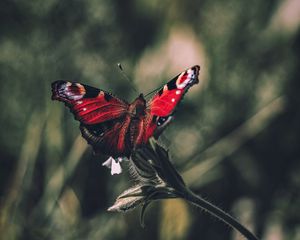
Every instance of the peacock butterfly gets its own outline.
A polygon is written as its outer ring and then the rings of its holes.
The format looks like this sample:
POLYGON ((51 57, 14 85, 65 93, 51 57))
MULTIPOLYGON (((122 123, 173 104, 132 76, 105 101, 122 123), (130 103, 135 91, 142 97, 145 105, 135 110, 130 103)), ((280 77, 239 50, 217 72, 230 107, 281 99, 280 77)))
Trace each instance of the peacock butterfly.
POLYGON ((137 147, 146 143, 153 136, 157 138, 169 123, 176 107, 190 87, 199 82, 198 78, 200 67, 196 65, 182 72, 166 84, 147 102, 142 93, 131 103, 122 100, 105 91, 84 84, 60 80, 56 81, 52 83, 52 99, 64 102, 74 115, 76 120, 80 121, 80 128, 82 135, 93 148, 95 153, 102 153, 116 158, 129 157, 132 151, 137 147))

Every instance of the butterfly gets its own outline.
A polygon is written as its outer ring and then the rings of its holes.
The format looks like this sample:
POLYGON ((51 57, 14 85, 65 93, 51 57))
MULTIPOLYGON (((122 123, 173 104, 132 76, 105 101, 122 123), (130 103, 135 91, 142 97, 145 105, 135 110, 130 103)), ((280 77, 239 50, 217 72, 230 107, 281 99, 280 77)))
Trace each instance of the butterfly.
POLYGON ((141 145, 146 144, 150 137, 158 138, 161 133, 170 122, 176 107, 190 87, 199 82, 198 78, 200 67, 196 65, 179 74, 157 91, 148 102, 141 93, 131 104, 103 90, 92 87, 81 83, 59 80, 52 83, 52 99, 64 102, 74 115, 76 120, 80 121, 80 130, 82 135, 93 148, 95 153, 101 153, 116 158, 129 157, 134 150, 141 145))

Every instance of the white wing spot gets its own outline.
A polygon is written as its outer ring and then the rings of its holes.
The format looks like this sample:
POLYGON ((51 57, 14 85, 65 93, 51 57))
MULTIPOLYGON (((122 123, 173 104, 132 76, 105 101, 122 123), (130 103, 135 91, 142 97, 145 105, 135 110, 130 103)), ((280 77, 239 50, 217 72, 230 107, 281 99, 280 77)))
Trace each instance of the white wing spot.
POLYGON ((82 101, 78 101, 77 104, 82 104, 82 101))
POLYGON ((181 90, 177 90, 176 93, 176 95, 179 95, 181 92, 181 90))
POLYGON ((86 111, 86 108, 83 108, 83 111, 86 111))
POLYGON ((193 70, 192 69, 188 69, 186 73, 188 74, 187 78, 182 82, 183 83, 177 84, 177 88, 180 89, 182 89, 186 87, 187 85, 192 83, 194 78, 195 78, 195 74, 193 70))
POLYGON ((173 99, 170 101, 175 102, 175 98, 171 98, 173 99))

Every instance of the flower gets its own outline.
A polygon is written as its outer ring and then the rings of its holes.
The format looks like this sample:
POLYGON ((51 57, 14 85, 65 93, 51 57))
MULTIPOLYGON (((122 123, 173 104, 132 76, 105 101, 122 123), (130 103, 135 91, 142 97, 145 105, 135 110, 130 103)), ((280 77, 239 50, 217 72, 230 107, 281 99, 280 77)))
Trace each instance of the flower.
POLYGON ((134 151, 129 160, 129 167, 131 174, 135 181, 135 185, 131 187, 118 196, 114 204, 108 208, 108 211, 112 211, 125 212, 133 209, 141 205, 142 207, 140 220, 143 227, 144 225, 144 215, 146 207, 153 201, 157 200, 173 198, 182 198, 194 205, 210 213, 237 230, 248 239, 253 240, 258 240, 258 238, 231 216, 219 208, 195 194, 187 188, 182 178, 170 162, 168 151, 158 144, 157 141, 152 138, 147 145, 142 146, 134 151))
POLYGON ((111 175, 117 174, 121 174, 122 173, 122 169, 120 164, 123 160, 123 158, 119 157, 116 159, 114 159, 114 158, 110 156, 106 161, 102 163, 102 166, 104 166, 110 169, 111 169, 111 175))
POLYGON ((113 206, 107 209, 110 211, 115 211, 124 212, 131 210, 140 205, 142 205, 141 223, 143 226, 143 220, 144 212, 149 203, 154 200, 174 198, 181 197, 179 189, 186 187, 181 177, 174 168, 169 159, 168 152, 153 139, 151 139, 148 144, 138 149, 134 152, 129 160, 129 166, 130 172, 136 183, 134 186, 128 189, 118 196, 113 206))

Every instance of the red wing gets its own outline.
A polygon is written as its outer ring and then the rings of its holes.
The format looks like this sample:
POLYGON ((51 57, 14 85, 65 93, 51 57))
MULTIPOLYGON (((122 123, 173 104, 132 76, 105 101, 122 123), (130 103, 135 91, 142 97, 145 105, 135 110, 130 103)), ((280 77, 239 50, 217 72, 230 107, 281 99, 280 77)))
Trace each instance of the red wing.
POLYGON ((75 116, 75 120, 76 119, 85 124, 91 125, 92 124, 97 124, 103 122, 121 117, 126 113, 129 105, 124 101, 121 100, 102 90, 78 83, 74 83, 60 80, 52 83, 52 99, 62 101, 68 106, 75 116))
POLYGON ((195 65, 180 74, 174 78, 162 87, 153 97, 148 104, 148 109, 150 110, 150 114, 156 116, 162 117, 166 117, 172 114, 176 107, 190 87, 199 82, 198 78, 200 67, 201 66, 195 65))
POLYGON ((151 115, 148 111, 148 113, 145 117, 144 130, 143 142, 146 143, 149 139, 149 138, 153 136, 154 137, 157 139, 163 131, 168 125, 171 121, 173 117, 174 116, 170 115, 166 117, 160 117, 151 115))
POLYGON ((81 124, 80 128, 82 135, 87 141, 92 146, 95 153, 100 153, 108 155, 114 157, 125 156, 129 157, 131 150, 130 140, 126 136, 128 129, 130 121, 130 117, 128 116, 94 125, 89 125, 81 124))

